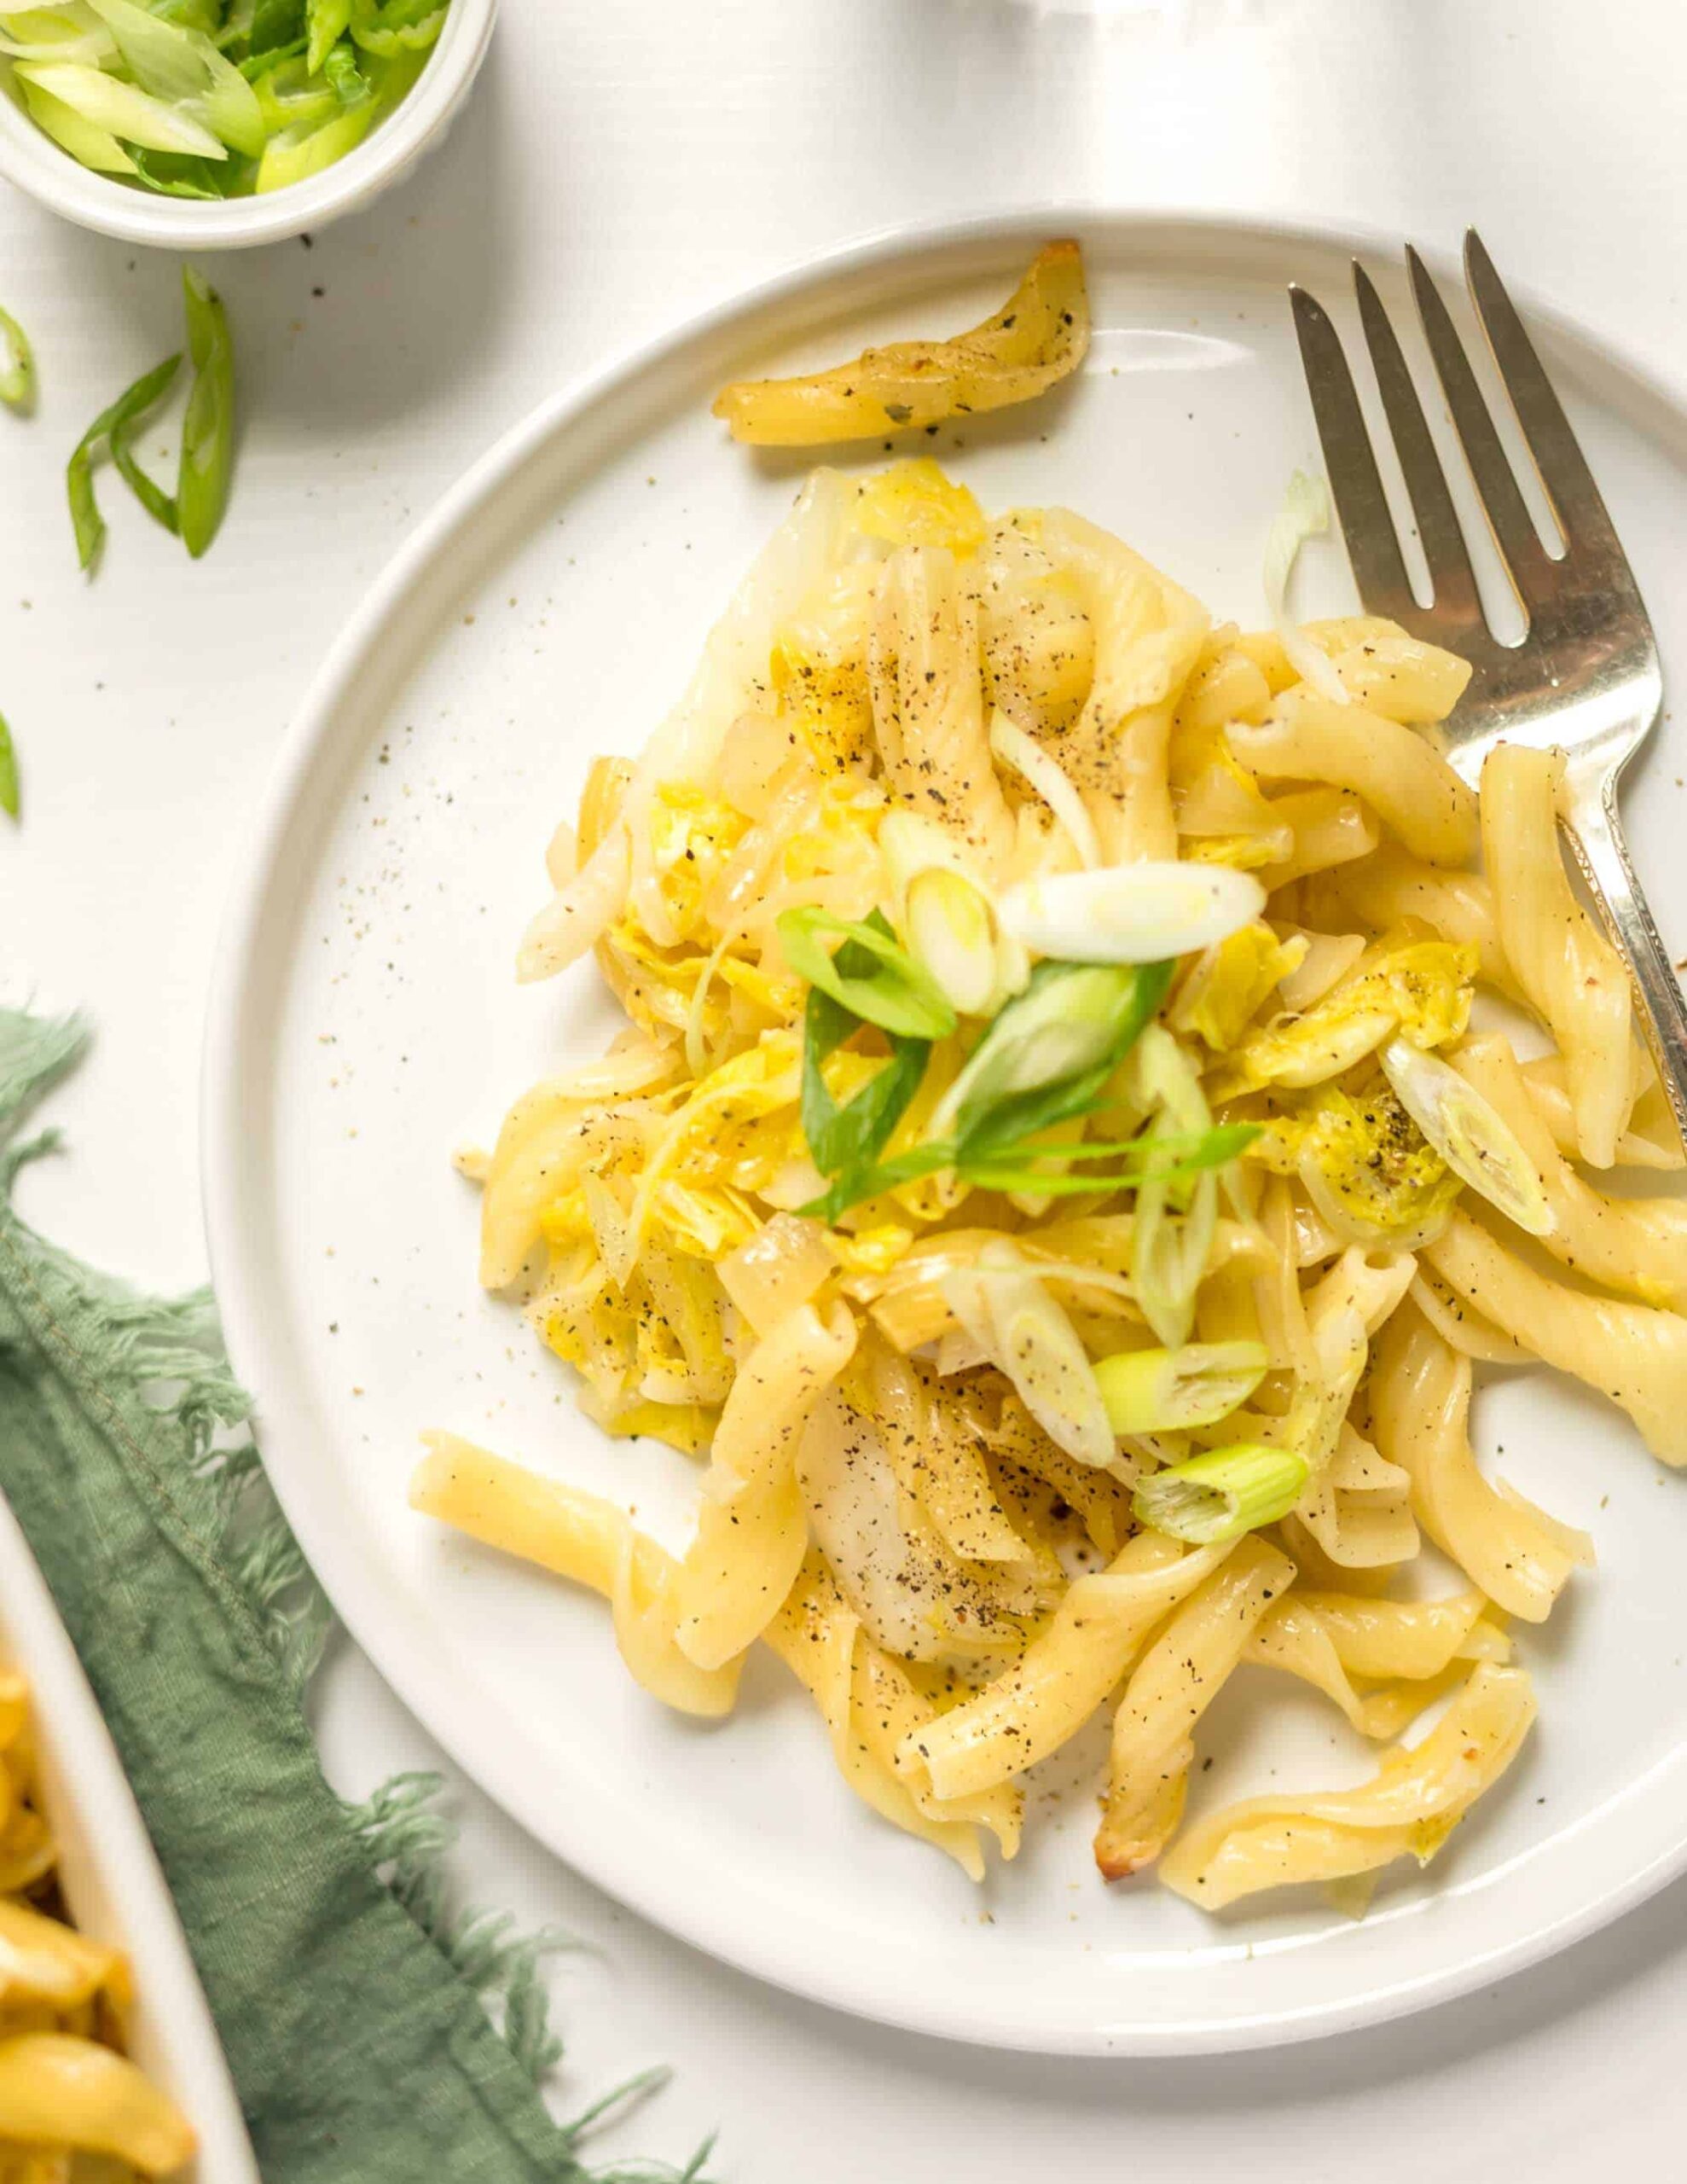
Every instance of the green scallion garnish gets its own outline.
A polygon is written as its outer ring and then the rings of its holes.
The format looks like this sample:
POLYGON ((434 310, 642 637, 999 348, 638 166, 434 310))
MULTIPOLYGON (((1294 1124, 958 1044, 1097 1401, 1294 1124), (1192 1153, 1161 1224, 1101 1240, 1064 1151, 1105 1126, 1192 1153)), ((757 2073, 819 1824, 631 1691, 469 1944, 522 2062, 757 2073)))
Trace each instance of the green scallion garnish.
POLYGON ((861 923, 840 919, 819 908, 807 907, 786 911, 777 919, 777 930, 786 960, 797 975, 861 1020, 894 1035, 927 1041, 946 1036, 956 1028, 955 1011, 929 975, 898 943, 883 915, 861 923), (832 953, 822 943, 833 936, 855 947, 859 957, 844 960, 843 950, 832 953))
POLYGON ((1093 1107, 1105 1082, 1156 1014, 1168 988, 1174 967, 1169 962, 1138 966, 1089 965, 1052 960, 1039 963, 1025 989, 996 1014, 938 1108, 935 1127, 952 1131, 965 1149, 977 1152, 1032 1135, 1093 1107))
POLYGON ((1209 1452, 1152 1474, 1135 1490, 1133 1513, 1145 1526, 1197 1545, 1218 1544, 1281 1519, 1295 1508, 1309 1476, 1307 1460, 1295 1450, 1258 1443, 1244 1443, 1209 1452))

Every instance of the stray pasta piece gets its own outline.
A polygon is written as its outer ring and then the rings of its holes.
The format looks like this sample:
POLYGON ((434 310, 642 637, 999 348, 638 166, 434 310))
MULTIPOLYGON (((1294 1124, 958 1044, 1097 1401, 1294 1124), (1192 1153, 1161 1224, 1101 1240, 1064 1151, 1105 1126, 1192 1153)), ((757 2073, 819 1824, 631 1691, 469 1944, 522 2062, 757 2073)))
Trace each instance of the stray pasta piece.
POLYGON ((1445 1716, 1416 1746, 1392 1750, 1371 1782, 1352 1792, 1260 1798, 1227 1808, 1192 1826, 1161 1864, 1162 1877, 1174 1891, 1209 1910, 1220 1910, 1244 1896, 1274 1887, 1311 1881, 1328 1884, 1376 1871, 1406 1856, 1425 1865, 1436 1855, 1471 1804, 1510 1766, 1533 1722, 1537 1709, 1530 1680, 1522 1670, 1479 1664, 1445 1716))
POLYGON ((731 384, 716 399, 713 413, 728 422, 734 439, 761 445, 816 446, 920 427, 1031 399, 1075 370, 1085 356, 1089 337, 1089 311, 1081 250, 1075 241, 1056 241, 1043 247, 1001 311, 965 334, 936 341, 907 341, 868 351, 848 363, 806 376, 731 384))

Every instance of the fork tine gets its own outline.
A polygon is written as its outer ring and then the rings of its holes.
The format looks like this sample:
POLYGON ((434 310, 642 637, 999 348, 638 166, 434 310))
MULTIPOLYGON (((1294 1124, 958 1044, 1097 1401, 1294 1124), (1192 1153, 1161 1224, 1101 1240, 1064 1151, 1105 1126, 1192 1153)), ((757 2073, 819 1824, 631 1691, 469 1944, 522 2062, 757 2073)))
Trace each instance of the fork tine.
POLYGON ((1481 327, 1565 537, 1567 551, 1591 545, 1620 556, 1621 549, 1605 505, 1550 380, 1477 232, 1467 230, 1464 254, 1467 279, 1481 327))
POLYGON ((1339 337, 1325 311, 1307 290, 1291 284, 1290 293, 1298 341, 1319 440, 1354 579, 1364 607, 1369 611, 1406 622, 1417 613, 1365 421, 1339 337))
POLYGON ((1489 526, 1519 595, 1525 601, 1549 582, 1551 565, 1540 543, 1475 375, 1446 305, 1417 253, 1408 244, 1406 250, 1408 270, 1424 334, 1489 526))
POLYGON ((1363 326, 1380 392, 1412 503, 1428 568, 1434 606, 1439 614, 1460 622, 1481 622, 1480 598, 1464 540, 1438 454, 1402 350, 1383 303, 1364 268, 1355 262, 1354 275, 1363 326))

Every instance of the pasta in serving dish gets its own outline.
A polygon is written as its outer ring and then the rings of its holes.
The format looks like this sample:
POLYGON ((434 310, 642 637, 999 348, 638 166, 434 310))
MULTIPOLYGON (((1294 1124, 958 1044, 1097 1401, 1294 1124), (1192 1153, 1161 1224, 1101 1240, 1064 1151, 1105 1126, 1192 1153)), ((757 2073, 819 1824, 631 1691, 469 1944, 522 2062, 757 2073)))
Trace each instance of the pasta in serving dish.
POLYGON ((55 1881, 56 1850, 38 1783, 27 1687, 19 1671, 0 1666, 0 2184, 77 2184, 84 2177, 169 2176, 194 2153, 195 2135, 172 2100, 121 2053, 130 1994, 127 1961, 119 1952, 74 1929, 60 1914, 55 1881))
POLYGON ((1622 967, 1570 889, 1557 837, 1555 754, 1502 746, 1475 794, 1444 763, 1433 736, 1468 679, 1464 664, 1371 619, 1241 633, 1095 525, 1054 508, 991 517, 931 462, 857 479, 819 471, 714 631, 689 691, 637 764, 600 758, 550 859, 555 893, 523 941, 521 974, 548 977, 591 951, 630 1020, 606 1057, 532 1087, 467 1169, 484 1186, 480 1280, 525 1297, 535 1330, 580 1374, 582 1407, 611 1434, 657 1436, 704 1461, 693 1538, 670 1554, 615 1506, 444 1432, 432 1435, 411 1495, 417 1508, 604 1594, 627 1667, 660 1699, 703 1716, 729 1713, 746 1650, 767 1644, 812 1695, 850 1786, 884 1817, 982 1874, 987 1838, 1012 1857, 1023 1824, 1023 1778, 1104 1708, 1112 1728, 1094 1858, 1109 1879, 1145 1869, 1209 1909, 1284 1882, 1325 1882, 1351 1906, 1394 1859, 1428 1861, 1522 1747, 1536 1705, 1509 1626, 1545 1620, 1591 1542, 1477 1467, 1466 1430, 1475 1362, 1543 1359, 1615 1400, 1665 1463, 1687 1460, 1687 1207, 1611 1191, 1602 1170, 1679 1168, 1683 1157, 1632 1026, 1622 967), (1274 1796, 1184 1817, 1201 1716, 1239 1666, 1298 1678, 1382 1749, 1360 1787, 1274 1796), (1479 991, 1531 1031, 1531 1057, 1470 1017, 1479 991))

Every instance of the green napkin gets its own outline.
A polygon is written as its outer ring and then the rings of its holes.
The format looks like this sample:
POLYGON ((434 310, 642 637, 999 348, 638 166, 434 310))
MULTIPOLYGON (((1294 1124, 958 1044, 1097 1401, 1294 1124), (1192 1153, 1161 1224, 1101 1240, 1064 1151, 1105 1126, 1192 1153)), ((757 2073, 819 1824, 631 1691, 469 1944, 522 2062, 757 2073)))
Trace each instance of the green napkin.
POLYGON ((31 1232, 11 1210, 10 1183, 19 1166, 55 1141, 14 1142, 22 1114, 81 1050, 79 1027, 0 1011, 0 1482, 50 1584, 122 1756, 182 1916, 229 2058, 266 2184, 507 2184, 507 2180, 656 2181, 676 2172, 641 2164, 594 2172, 582 2164, 581 2136, 606 2104, 565 2128, 548 2117, 535 2082, 557 2055, 535 1966, 542 1942, 516 1940, 502 1919, 448 1917, 438 1867, 446 1829, 429 1804, 430 1778, 403 1777, 360 1809, 346 1807, 324 1782, 301 1709, 301 1696, 329 1624, 328 1612, 263 1481, 244 1397, 229 1376, 208 1292, 161 1303, 91 1272, 31 1232))

